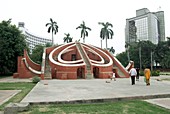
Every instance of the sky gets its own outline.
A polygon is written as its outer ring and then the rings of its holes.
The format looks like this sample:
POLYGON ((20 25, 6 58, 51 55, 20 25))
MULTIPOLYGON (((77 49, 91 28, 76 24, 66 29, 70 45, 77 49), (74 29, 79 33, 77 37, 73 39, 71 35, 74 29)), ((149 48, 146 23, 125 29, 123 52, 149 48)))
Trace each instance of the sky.
MULTIPOLYGON (((125 27, 127 18, 131 18, 136 16, 136 10, 143 8, 148 8, 151 12, 164 11, 165 23, 165 37, 170 36, 170 7, 169 9, 170 0, 0 0, 0 22, 3 20, 7 20, 12 17, 12 24, 18 26, 18 22, 25 22, 25 28, 27 28, 29 32, 37 36, 51 38, 51 33, 47 33, 47 27, 44 27, 46 23, 50 22, 50 18, 57 22, 58 27, 58 33, 54 37, 54 43, 59 44, 63 44, 63 38, 65 37, 64 33, 70 33, 71 37, 73 37, 73 41, 80 39, 80 29, 76 30, 76 26, 77 27, 84 21, 87 27, 89 27, 93 30, 88 32, 89 36, 85 38, 85 43, 100 47, 101 46, 100 37, 100 31, 102 27, 98 22, 108 22, 112 24, 114 33, 113 39, 108 39, 108 47, 112 47, 112 45, 115 50, 116 55, 117 54, 125 51, 125 27)), ((107 42, 103 41, 103 47, 104 49, 107 42)), ((82 38, 80 41, 83 42, 82 38)))

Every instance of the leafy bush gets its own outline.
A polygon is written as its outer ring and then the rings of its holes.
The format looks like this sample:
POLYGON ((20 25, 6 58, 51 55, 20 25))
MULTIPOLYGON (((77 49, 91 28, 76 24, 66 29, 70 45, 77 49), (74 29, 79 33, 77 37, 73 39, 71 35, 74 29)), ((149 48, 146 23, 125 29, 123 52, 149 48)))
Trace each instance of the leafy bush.
POLYGON ((40 77, 36 76, 35 75, 32 79, 33 84, 34 83, 37 83, 41 80, 40 77))
POLYGON ((144 71, 140 70, 139 73, 140 76, 144 76, 144 71))
POLYGON ((158 70, 154 71, 151 71, 152 76, 160 76, 160 71, 158 70))

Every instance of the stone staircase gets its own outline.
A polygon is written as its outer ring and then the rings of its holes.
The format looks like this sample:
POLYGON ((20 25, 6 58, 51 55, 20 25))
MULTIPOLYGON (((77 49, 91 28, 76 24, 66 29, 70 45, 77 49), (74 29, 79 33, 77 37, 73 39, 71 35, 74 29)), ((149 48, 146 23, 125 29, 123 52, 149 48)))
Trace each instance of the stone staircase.
POLYGON ((47 80, 52 79, 51 74, 51 68, 49 64, 49 60, 48 56, 50 55, 46 55, 45 60, 45 66, 44 79, 47 80))
POLYGON ((114 64, 113 69, 117 69, 117 72, 120 77, 126 77, 124 73, 116 66, 114 64))
POLYGON ((84 62, 85 62, 86 66, 87 73, 86 74, 86 78, 88 79, 92 79, 93 77, 93 73, 91 71, 91 65, 89 60, 86 54, 85 53, 83 48, 79 42, 76 42, 76 46, 81 56, 82 57, 84 62))

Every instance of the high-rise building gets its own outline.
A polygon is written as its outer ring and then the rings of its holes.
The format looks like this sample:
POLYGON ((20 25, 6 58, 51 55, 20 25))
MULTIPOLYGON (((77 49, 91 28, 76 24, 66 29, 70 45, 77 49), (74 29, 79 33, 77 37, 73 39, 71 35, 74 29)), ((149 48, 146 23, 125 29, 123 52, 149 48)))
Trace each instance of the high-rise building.
POLYGON ((156 44, 160 41, 165 41, 165 32, 164 15, 164 11, 152 12, 151 12, 146 8, 141 8, 143 9, 136 10, 136 17, 126 19, 125 37, 125 42, 129 43, 141 41, 145 41, 149 40, 150 41, 154 44, 156 44))
POLYGON ((28 44, 30 51, 31 54, 32 52, 32 51, 36 45, 41 45, 39 44, 44 45, 47 43, 52 43, 52 40, 48 38, 44 38, 34 35, 29 32, 28 31, 25 27, 25 26, 24 22, 19 22, 18 25, 19 28, 25 36, 26 38, 26 43, 28 44))

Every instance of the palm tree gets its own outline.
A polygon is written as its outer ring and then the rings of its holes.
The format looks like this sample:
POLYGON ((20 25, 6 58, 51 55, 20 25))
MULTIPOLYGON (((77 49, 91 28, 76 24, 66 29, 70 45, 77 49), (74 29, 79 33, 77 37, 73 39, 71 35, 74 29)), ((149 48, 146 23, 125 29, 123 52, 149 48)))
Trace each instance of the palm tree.
POLYGON ((59 28, 57 24, 58 23, 52 20, 54 19, 50 18, 50 23, 48 23, 47 22, 46 27, 49 26, 48 31, 49 34, 52 30, 52 45, 54 45, 53 32, 55 35, 58 31, 58 27, 59 28))
POLYGON ((72 39, 74 38, 70 37, 70 36, 69 32, 67 35, 65 32, 66 37, 63 38, 64 42, 68 42, 66 43, 72 42, 72 39))
POLYGON ((83 43, 85 43, 85 37, 87 36, 88 38, 88 34, 87 30, 90 30, 91 32, 91 28, 87 27, 86 26, 84 20, 82 24, 79 24, 81 25, 76 28, 77 29, 81 29, 81 38, 83 38, 83 43))
POLYGON ((113 53, 114 55, 115 51, 115 50, 112 46, 110 49, 109 47, 109 52, 113 53))
POLYGON ((114 34, 112 30, 112 29, 109 28, 109 26, 112 27, 114 26, 112 24, 108 22, 105 23, 101 22, 97 23, 100 25, 103 25, 103 29, 102 27, 100 32, 101 44, 101 49, 102 47, 102 40, 105 39, 106 39, 106 50, 107 48, 107 39, 112 39, 112 38, 114 34))

